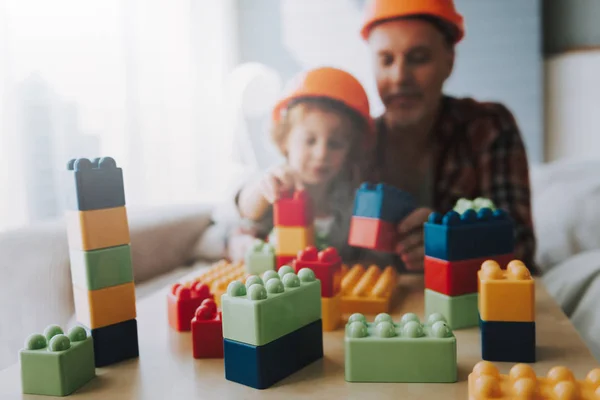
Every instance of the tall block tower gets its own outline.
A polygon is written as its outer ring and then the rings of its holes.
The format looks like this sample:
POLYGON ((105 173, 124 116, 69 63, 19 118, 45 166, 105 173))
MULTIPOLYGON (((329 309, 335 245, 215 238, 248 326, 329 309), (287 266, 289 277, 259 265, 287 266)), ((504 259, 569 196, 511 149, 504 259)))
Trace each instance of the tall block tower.
POLYGON ((108 157, 91 160, 84 158, 70 160, 68 164, 66 215, 67 231, 75 308, 77 322, 89 330, 93 338, 96 367, 101 367, 139 356, 136 314, 136 305, 130 245, 130 238, 125 199, 122 169, 117 167, 115 159, 108 157))

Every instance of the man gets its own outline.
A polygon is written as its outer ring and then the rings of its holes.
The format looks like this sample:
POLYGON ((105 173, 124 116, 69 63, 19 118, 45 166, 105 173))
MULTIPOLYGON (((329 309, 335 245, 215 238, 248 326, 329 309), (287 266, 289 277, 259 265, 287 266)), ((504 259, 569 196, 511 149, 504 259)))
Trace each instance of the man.
POLYGON ((424 252, 422 227, 432 210, 444 213, 452 208, 459 198, 487 197, 513 217, 516 228, 515 257, 520 259, 534 271, 535 240, 531 212, 528 164, 526 153, 519 130, 510 111, 501 104, 478 102, 472 99, 457 99, 442 94, 443 84, 452 73, 455 55, 454 47, 465 35, 462 16, 456 11, 452 0, 374 0, 367 5, 361 35, 367 43, 371 52, 378 92, 385 106, 385 113, 376 120, 377 140, 372 166, 369 172, 372 180, 387 183, 412 193, 422 207, 411 214, 399 225, 400 239, 396 250, 408 270, 423 269, 424 252))

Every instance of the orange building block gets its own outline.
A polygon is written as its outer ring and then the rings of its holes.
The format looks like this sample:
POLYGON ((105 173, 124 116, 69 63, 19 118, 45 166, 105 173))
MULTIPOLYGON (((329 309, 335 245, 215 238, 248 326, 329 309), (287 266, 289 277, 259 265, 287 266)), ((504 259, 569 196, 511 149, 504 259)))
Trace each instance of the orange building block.
POLYGON ((520 260, 514 260, 509 263, 506 270, 502 270, 497 262, 490 260, 484 262, 478 272, 479 312, 483 321, 535 322, 535 284, 527 267, 520 260))
POLYGON ((321 297, 322 307, 322 323, 323 331, 335 331, 343 325, 341 307, 341 294, 331 297, 321 297))
POLYGON ((87 251, 123 245, 130 243, 130 238, 127 214, 125 206, 112 208, 82 211, 76 211, 68 210, 65 214, 67 228, 68 244, 71 249, 77 249, 87 251))
POLYGON ((73 286, 74 299, 77 321, 91 329, 95 329, 136 318, 136 304, 134 282, 124 284, 91 291, 73 286))
POLYGON ((512 367, 508 375, 500 374, 495 365, 487 361, 482 361, 476 364, 468 378, 469 400, 514 400, 518 399, 527 400, 585 400, 600 399, 600 368, 593 369, 589 372, 584 380, 576 380, 572 372, 564 366, 557 366, 550 369, 546 377, 537 377, 532 367, 526 364, 517 364, 512 367))
POLYGON ((231 263, 225 260, 221 260, 216 263, 209 269, 199 275, 191 281, 184 283, 184 286, 191 287, 194 283, 199 282, 207 284, 210 288, 210 292, 214 295, 215 303, 220 307, 221 295, 227 291, 227 287, 230 282, 234 280, 239 280, 245 283, 245 279, 250 275, 245 270, 243 262, 231 263))
POLYGON ((393 306, 398 296, 398 274, 392 266, 387 267, 382 271, 377 265, 371 265, 365 270, 364 266, 360 265, 355 265, 349 269, 345 266, 342 267, 343 276, 341 286, 342 299, 341 306, 342 313, 346 314, 351 313, 371 314, 386 313, 390 313, 393 306))
POLYGON ((275 233, 275 243, 276 255, 281 256, 285 255, 296 256, 299 251, 303 250, 307 247, 315 245, 314 225, 306 227, 300 227, 278 226, 274 227, 275 233))

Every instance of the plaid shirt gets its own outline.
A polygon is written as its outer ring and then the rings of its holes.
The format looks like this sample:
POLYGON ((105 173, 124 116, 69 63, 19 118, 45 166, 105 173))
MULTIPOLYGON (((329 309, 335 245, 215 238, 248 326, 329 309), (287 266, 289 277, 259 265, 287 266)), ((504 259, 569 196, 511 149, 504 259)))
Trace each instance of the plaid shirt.
MULTIPOLYGON (((433 207, 436 211, 444 213, 452 209, 459 198, 463 197, 473 199, 479 196, 491 199, 497 207, 506 210, 515 221, 515 258, 522 260, 534 274, 539 272, 533 261, 536 245, 533 227, 531 208, 529 172, 527 157, 519 129, 513 116, 507 108, 497 103, 484 103, 469 99, 460 99, 444 96, 440 113, 432 134, 433 146, 432 161, 434 185, 433 192, 433 207)), ((379 117, 376 122, 377 130, 376 156, 372 170, 372 180, 395 184, 386 179, 386 171, 392 170, 384 165, 384 155, 386 129, 383 119, 379 117)))

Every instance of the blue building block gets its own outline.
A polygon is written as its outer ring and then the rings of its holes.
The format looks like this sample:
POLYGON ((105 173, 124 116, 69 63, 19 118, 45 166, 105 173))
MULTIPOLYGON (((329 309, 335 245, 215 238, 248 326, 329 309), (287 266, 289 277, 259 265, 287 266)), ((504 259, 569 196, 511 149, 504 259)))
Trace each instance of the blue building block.
POLYGON ((488 361, 523 363, 532 363, 536 362, 536 337, 535 322, 516 322, 494 321, 484 321, 479 319, 480 332, 481 338, 482 359, 488 361))
POLYGON ((128 359, 137 358, 139 354, 137 323, 135 319, 133 319, 100 328, 91 330, 91 335, 93 339, 95 360, 95 367, 101 367, 117 363, 128 359))
POLYGON ((393 223, 398 223, 411 212, 416 208, 416 203, 412 195, 408 193, 389 185, 381 184, 363 183, 356 192, 354 203, 353 215, 355 216, 378 219, 393 223))
POLYGON ((224 354, 225 376, 228 380, 258 389, 265 389, 323 357, 323 347, 322 320, 317 320, 293 332, 279 338, 263 346, 255 346, 232 340, 224 339, 224 354))
POLYGON ((429 219, 424 225, 425 255, 448 261, 455 261, 501 255, 512 254, 514 250, 514 224, 509 215, 503 210, 499 209, 492 211, 486 207, 477 212, 471 209, 466 211, 461 215, 454 211, 450 211, 443 216, 435 212, 430 214, 429 219))
POLYGON ((77 210, 81 211, 120 207, 125 205, 125 196, 122 169, 117 167, 115 160, 109 156, 102 158, 97 158, 92 161, 86 158, 74 159, 70 160, 67 165, 68 173, 68 179, 66 179, 66 208, 70 210, 77 210))

